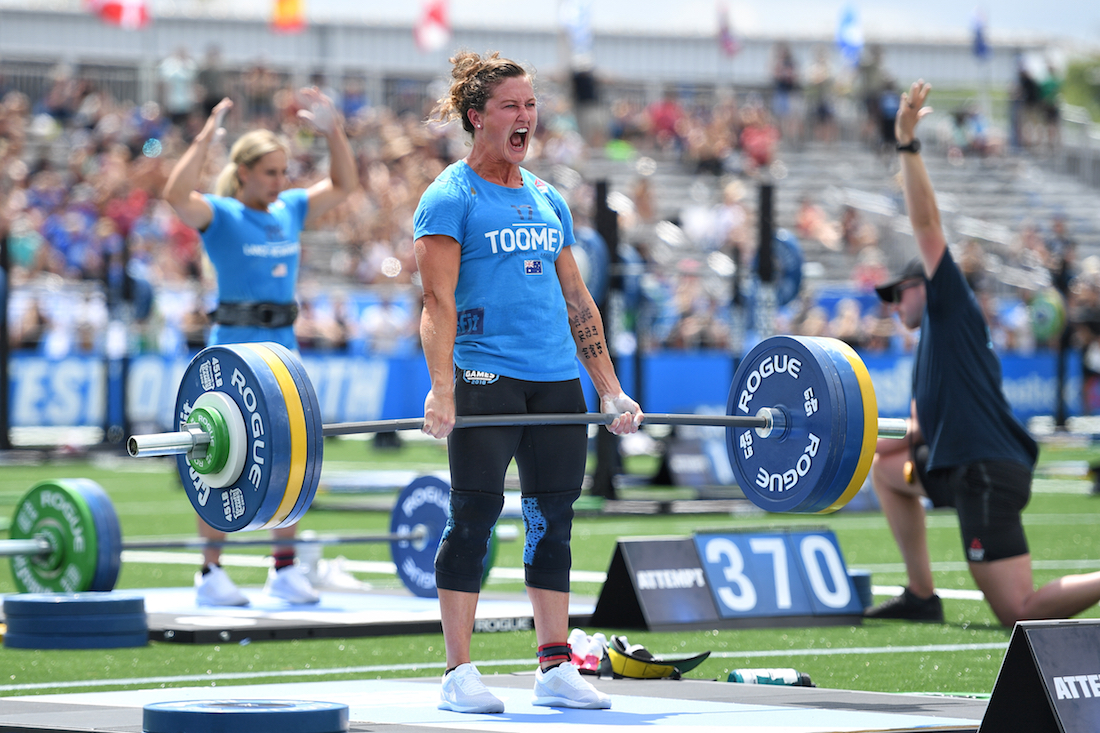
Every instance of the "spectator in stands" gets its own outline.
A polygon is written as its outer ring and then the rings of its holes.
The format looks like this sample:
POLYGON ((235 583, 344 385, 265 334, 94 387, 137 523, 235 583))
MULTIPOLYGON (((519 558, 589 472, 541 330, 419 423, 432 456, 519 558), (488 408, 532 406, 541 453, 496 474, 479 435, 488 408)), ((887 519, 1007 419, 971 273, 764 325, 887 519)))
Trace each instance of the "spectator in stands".
POLYGON ((648 126, 649 133, 653 136, 658 147, 664 151, 679 154, 682 150, 681 126, 687 114, 679 101, 677 91, 672 87, 667 87, 664 92, 661 99, 651 104, 647 110, 648 126))
POLYGON ((876 144, 880 138, 881 120, 881 94, 884 80, 883 51, 881 45, 873 44, 868 47, 860 57, 854 90, 863 108, 864 116, 863 138, 876 144))
MULTIPOLYGON (((223 120, 234 104, 228 97, 217 104, 195 140, 174 167, 164 188, 164 197, 183 223, 200 231, 204 246, 217 273, 219 301, 209 339, 211 344, 272 341, 297 350, 293 324, 297 311, 295 293, 301 250, 298 236, 308 216, 315 219, 343 202, 359 183, 354 158, 341 120, 331 101, 313 87, 300 90, 304 105, 299 117, 326 138, 330 159, 330 176, 307 189, 286 189, 289 149, 279 137, 267 130, 255 130, 240 137, 230 150, 229 161, 219 176, 212 196, 199 193, 204 163, 215 137, 224 135, 223 120)), ((294 603, 317 603, 319 596, 295 561, 294 545, 279 545, 277 540, 293 538, 295 526, 276 529, 275 565, 269 575, 266 592, 294 603)), ((212 605, 244 605, 249 602, 219 565, 220 547, 210 545, 204 549, 204 565, 195 582, 199 602, 212 605)), ((226 536, 198 519, 200 534, 209 541, 220 541, 226 536)))
POLYGON ((398 353, 402 346, 411 345, 414 325, 409 312, 398 303, 393 293, 387 290, 381 290, 379 301, 364 308, 359 320, 359 329, 365 340, 367 352, 379 356, 390 356, 398 353))
POLYGON ((1100 258, 1091 255, 1082 262, 1080 271, 1071 284, 1067 307, 1068 319, 1072 325, 1074 342, 1081 355, 1081 410, 1084 415, 1100 415, 1100 258))
POLYGON ((1027 147, 1033 144, 1035 120, 1039 117, 1041 94, 1038 81, 1031 72, 1025 54, 1016 52, 1016 80, 1011 93, 1011 126, 1010 141, 1014 148, 1027 147))
POLYGON ((837 224, 829 220, 823 208, 814 202, 813 198, 808 194, 801 198, 796 216, 796 232, 800 240, 808 242, 815 241, 830 250, 836 251, 840 249, 840 235, 837 224))
POLYGON ((209 116, 213 109, 227 94, 226 74, 222 60, 220 47, 216 44, 211 44, 207 48, 202 65, 198 72, 196 80, 201 101, 200 108, 203 115, 209 116))
POLYGON ((1053 62, 1048 60, 1046 76, 1040 81, 1040 104, 1046 145, 1052 149, 1060 145, 1061 95, 1063 80, 1060 72, 1053 62))
POLYGON ((771 109, 783 137, 794 140, 800 138, 801 118, 801 99, 797 96, 800 89, 799 71, 791 48, 788 43, 781 41, 773 47, 771 109))
POLYGON ((986 253, 981 242, 973 238, 969 238, 962 244, 959 262, 959 266, 970 288, 977 293, 988 290, 991 278, 986 263, 986 253))
POLYGON ((963 547, 971 575, 1000 622, 1008 627, 1020 620, 1067 618, 1100 602, 1100 572, 1062 577, 1035 590, 1028 547, 1020 515, 1027 503, 1038 446, 1013 413, 1003 392, 1000 362, 989 343, 989 334, 977 302, 947 246, 931 182, 918 150, 912 146, 918 121, 932 110, 923 106, 931 87, 919 80, 902 96, 895 124, 901 160, 903 190, 919 254, 898 276, 877 289, 882 300, 894 304, 905 326, 922 331, 913 366, 913 395, 908 440, 880 439, 872 468, 872 483, 906 566, 908 582, 902 594, 864 612, 867 618, 944 622, 944 611, 934 583, 928 548, 924 498, 930 498, 934 506, 955 506, 958 513, 963 547))
POLYGON ((832 337, 845 342, 854 349, 861 350, 867 337, 862 316, 862 309, 859 302, 853 298, 843 298, 836 303, 834 317, 829 321, 828 332, 832 337))
POLYGON ((186 47, 180 46, 158 66, 159 77, 163 87, 163 107, 173 125, 186 133, 187 122, 199 99, 196 84, 199 74, 198 65, 190 56, 186 47))
POLYGON ((742 158, 744 171, 751 174, 761 168, 766 168, 773 161, 780 138, 780 134, 766 108, 761 105, 750 105, 742 110, 742 127, 740 139, 740 146, 743 153, 742 158))
POLYGON ((835 81, 829 61, 828 49, 824 46, 816 46, 814 52, 814 60, 809 69, 805 95, 806 116, 810 129, 810 137, 819 142, 830 143, 835 142, 838 137, 835 103, 835 81))

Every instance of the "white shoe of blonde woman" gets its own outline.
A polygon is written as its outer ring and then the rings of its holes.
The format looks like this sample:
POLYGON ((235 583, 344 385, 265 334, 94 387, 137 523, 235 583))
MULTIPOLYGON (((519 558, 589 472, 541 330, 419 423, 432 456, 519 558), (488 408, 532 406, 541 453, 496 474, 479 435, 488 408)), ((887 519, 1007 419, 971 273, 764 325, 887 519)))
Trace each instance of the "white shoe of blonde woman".
POLYGON ((211 565, 206 573, 200 572, 196 573, 194 583, 196 590, 196 603, 201 606, 245 606, 249 604, 249 600, 239 589, 220 566, 211 565))
POLYGON ((267 582, 265 586, 265 592, 269 595, 295 605, 314 604, 320 600, 320 595, 313 587, 300 567, 296 565, 291 565, 278 570, 270 567, 267 582))

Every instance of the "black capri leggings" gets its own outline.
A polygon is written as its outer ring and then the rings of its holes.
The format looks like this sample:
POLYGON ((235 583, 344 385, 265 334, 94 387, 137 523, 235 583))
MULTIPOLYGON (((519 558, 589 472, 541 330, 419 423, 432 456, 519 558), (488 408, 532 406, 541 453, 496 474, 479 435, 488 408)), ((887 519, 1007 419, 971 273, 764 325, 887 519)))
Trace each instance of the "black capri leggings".
MULTIPOLYGON (((587 425, 481 427, 455 430, 447 439, 452 491, 452 525, 461 514, 463 526, 453 526, 446 532, 436 559, 437 586, 454 590, 477 590, 485 548, 482 536, 496 522, 503 500, 488 501, 503 495, 505 475, 513 457, 516 461, 525 505, 525 524, 530 522, 526 502, 543 497, 534 503, 552 509, 554 525, 545 541, 533 545, 530 532, 524 558, 528 585, 556 590, 567 590, 571 561, 568 539, 572 503, 581 491, 587 455, 587 425)), ((455 401, 457 415, 580 413, 587 411, 579 379, 559 382, 532 382, 478 372, 456 372, 455 401)))
MULTIPOLYGON (((506 426, 456 430, 448 438, 448 450, 452 489, 502 493, 506 471, 513 457, 517 463, 522 491, 524 495, 580 489, 583 480, 587 454, 587 427, 583 425, 556 425, 552 426, 506 426)), ((459 370, 456 375, 455 398, 457 415, 564 413, 583 413, 587 410, 579 379, 562 382, 531 382, 477 372, 470 373, 459 370)))

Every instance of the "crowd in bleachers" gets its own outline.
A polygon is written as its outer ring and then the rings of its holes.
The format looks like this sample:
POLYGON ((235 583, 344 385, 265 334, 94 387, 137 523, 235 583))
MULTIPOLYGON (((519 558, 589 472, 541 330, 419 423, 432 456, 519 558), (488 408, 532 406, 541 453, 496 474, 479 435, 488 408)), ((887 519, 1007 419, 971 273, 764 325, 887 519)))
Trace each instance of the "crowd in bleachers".
MULTIPOLYGON (((227 123, 231 136, 259 124, 281 131, 292 142, 291 183, 305 186, 325 174, 324 146, 297 123, 297 98, 287 77, 259 64, 232 78, 221 72, 216 53, 197 63, 181 48, 160 64, 161 97, 138 104, 116 99, 61 66, 39 99, 0 84, 0 234, 7 231, 13 293, 9 327, 11 346, 52 353, 134 348, 174 353, 200 347, 216 297, 197 233, 182 225, 159 196, 169 170, 222 93, 240 99, 227 123), (133 333, 120 341, 111 323, 122 318, 133 333)), ((860 113, 864 141, 873 148, 884 144, 892 124, 886 100, 897 92, 874 55, 847 81, 829 68, 828 53, 819 53, 804 74, 782 46, 777 46, 773 89, 695 97, 671 86, 651 105, 628 96, 606 100, 605 125, 579 127, 568 92, 550 82, 540 86, 540 132, 527 162, 568 195, 579 225, 591 222, 591 189, 574 171, 597 155, 630 171, 631 184, 614 193, 610 202, 619 215, 622 258, 637 267, 625 279, 626 327, 636 327, 642 348, 737 348, 753 318, 730 274, 750 272, 757 238, 757 210, 750 192, 787 145, 837 141, 837 105, 846 97, 860 113), (686 204, 671 212, 655 171, 668 161, 695 177, 686 204)), ((412 244, 412 214, 426 185, 465 149, 459 130, 427 127, 423 99, 387 105, 370 101, 354 78, 337 90, 324 88, 340 104, 359 165, 361 189, 303 235, 302 311, 296 326, 303 349, 381 353, 416 349, 419 300, 412 244)), ((884 226, 853 205, 825 206, 817 194, 804 196, 795 214, 777 223, 795 233, 807 253, 832 251, 848 259, 845 292, 831 302, 809 285, 778 310, 775 330, 842 338, 860 349, 907 351, 914 341, 873 297, 872 287, 891 269, 881 241, 884 226)), ((997 269, 977 242, 959 246, 988 312, 995 343, 1004 350, 1034 350, 1038 339, 1027 303, 1048 284, 1062 287, 1075 323, 1091 324, 1100 304, 1100 263, 1075 261, 1072 233, 1056 220, 1022 228, 999 269, 1032 274, 1031 282, 985 283, 997 269)), ((959 155, 977 150, 969 111, 957 120, 959 155)), ((1075 337, 1100 375, 1100 345, 1085 327, 1075 337)), ((225 149, 211 155, 206 173, 210 181, 225 161, 225 149)))

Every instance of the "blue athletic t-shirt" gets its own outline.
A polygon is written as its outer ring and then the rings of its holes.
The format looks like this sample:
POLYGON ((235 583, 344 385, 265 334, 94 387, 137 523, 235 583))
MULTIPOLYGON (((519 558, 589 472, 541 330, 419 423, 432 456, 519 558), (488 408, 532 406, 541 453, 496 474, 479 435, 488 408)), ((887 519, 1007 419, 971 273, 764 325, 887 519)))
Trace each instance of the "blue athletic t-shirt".
POLYGON ((913 391, 919 423, 929 448, 928 470, 947 468, 978 461, 997 460, 1012 461, 1029 467, 1034 465, 1038 452, 1037 444, 1014 414, 1003 392, 1001 364, 994 350, 988 327, 976 298, 948 250, 931 280, 926 281, 927 303, 913 370, 913 391))
POLYGON ((482 371, 530 381, 560 381, 577 378, 576 347, 554 263, 564 247, 574 244, 572 217, 564 200, 554 188, 522 168, 522 188, 510 188, 488 182, 478 175, 462 160, 446 168, 423 194, 414 217, 414 238, 444 234, 461 243, 461 260, 455 295, 458 315, 454 360, 459 369, 482 371))
MULTIPOLYGON (((219 302, 268 302, 284 304, 294 303, 301 251, 299 235, 308 213, 308 192, 304 189, 290 189, 281 193, 266 212, 248 208, 239 199, 208 194, 204 196, 214 212, 211 221, 201 234, 203 245, 216 271, 219 302)), ((214 324, 208 338, 209 345, 262 341, 273 341, 292 349, 298 348, 292 326, 269 328, 214 324)))

